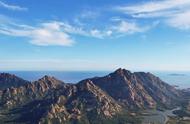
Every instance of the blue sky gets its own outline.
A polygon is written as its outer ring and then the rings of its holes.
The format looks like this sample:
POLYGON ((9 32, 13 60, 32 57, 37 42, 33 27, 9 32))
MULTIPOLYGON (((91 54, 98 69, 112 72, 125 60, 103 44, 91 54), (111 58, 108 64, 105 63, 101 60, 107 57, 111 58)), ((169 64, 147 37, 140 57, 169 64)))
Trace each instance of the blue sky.
POLYGON ((190 0, 148 0, 144 1, 140 0, 79 0, 10 0, 0 0, 0 69, 3 70, 112 70, 120 67, 140 71, 152 70, 157 71, 190 71, 190 40, 190 0))

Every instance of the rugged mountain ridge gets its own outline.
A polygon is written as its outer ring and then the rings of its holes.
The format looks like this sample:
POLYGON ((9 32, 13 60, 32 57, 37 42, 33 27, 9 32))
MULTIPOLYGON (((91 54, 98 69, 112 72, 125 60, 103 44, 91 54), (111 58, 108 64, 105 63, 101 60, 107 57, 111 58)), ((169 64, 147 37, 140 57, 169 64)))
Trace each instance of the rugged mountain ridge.
POLYGON ((150 73, 140 72, 131 73, 130 71, 123 69, 120 68, 114 72, 104 77, 90 79, 94 84, 98 86, 108 93, 109 95, 129 108, 153 108, 157 106, 159 104, 172 106, 170 105, 174 103, 180 95, 180 92, 172 86, 169 85, 161 80, 157 77, 150 73))
MULTIPOLYGON (((93 115, 101 115, 105 117, 110 118, 117 114, 117 113, 121 112, 121 106, 103 91, 92 83, 91 81, 86 81, 88 82, 82 82, 76 85, 70 87, 73 87, 69 90, 64 93, 60 91, 61 92, 57 91, 60 93, 58 99, 52 104, 50 108, 45 115, 40 121, 40 123, 63 123, 68 120, 72 120, 72 121, 76 122, 76 120, 80 120, 89 116, 93 113, 95 114, 93 115), (69 95, 68 93, 65 93, 69 91, 69 95)), ((91 122, 86 122, 89 123, 91 122)))
MULTIPOLYGON (((119 123, 116 121, 124 122, 123 118, 119 120, 120 116, 116 116, 131 110, 135 110, 149 108, 153 108, 157 107, 161 105, 165 107, 177 104, 176 99, 178 99, 180 95, 180 91, 162 81, 157 77, 150 73, 138 72, 133 73, 127 70, 123 69, 119 69, 114 72, 108 75, 103 77, 99 77, 88 79, 83 80, 76 84, 71 84, 65 83, 53 77, 45 76, 37 81, 33 82, 27 82, 20 86, 10 86, 9 83, 13 85, 15 80, 4 82, 8 84, 8 86, 6 89, 0 90, 0 121, 4 123, 38 123, 42 124, 46 123, 55 124, 53 123, 68 124, 78 123, 87 124, 105 123, 109 120, 109 123, 113 122, 111 120, 118 117, 118 120, 114 120, 114 123, 119 123), (96 121, 93 120, 96 118, 96 121)), ((125 121, 129 123, 129 119, 125 121)), ((17 79, 23 79, 15 77, 17 79)), ((133 120, 130 122, 133 123, 133 120)))

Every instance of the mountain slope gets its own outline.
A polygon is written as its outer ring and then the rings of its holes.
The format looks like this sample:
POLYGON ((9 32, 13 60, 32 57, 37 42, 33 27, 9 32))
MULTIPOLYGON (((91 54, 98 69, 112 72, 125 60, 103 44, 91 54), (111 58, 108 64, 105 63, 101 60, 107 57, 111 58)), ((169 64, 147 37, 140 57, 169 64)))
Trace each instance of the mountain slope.
MULTIPOLYGON (((15 87, 8 85, 6 89, 0 90, 0 121, 3 123, 8 123, 31 124, 35 123, 46 124, 46 123, 51 124, 104 124, 127 123, 138 124, 139 122, 136 116, 131 116, 129 111, 151 108, 161 107, 175 106, 180 95, 180 91, 162 81, 157 77, 150 73, 138 72, 133 73, 127 70, 123 69, 119 69, 114 72, 108 75, 103 77, 99 77, 88 79, 83 80, 76 84, 68 84, 49 76, 45 76, 37 81, 25 83, 20 86, 15 87)), ((8 78, 6 74, 2 79, 6 79, 6 81, 12 80, 13 85, 15 86, 12 77, 8 78)), ((15 80, 16 84, 19 81, 15 80)))
POLYGON ((28 83, 21 86, 17 88, 15 87, 8 88, 0 92, 0 102, 3 107, 11 108, 11 107, 24 104, 34 100, 39 100, 46 96, 51 90, 55 89, 60 86, 64 83, 52 77, 44 76, 43 78, 39 79, 39 80, 32 83, 28 83))
POLYGON ((84 81, 86 82, 81 82, 79 83, 71 89, 69 90, 73 90, 75 91, 71 91, 73 95, 68 96, 60 92, 61 94, 58 99, 54 104, 52 104, 50 108, 40 122, 43 123, 63 123, 69 120, 76 122, 79 122, 85 118, 87 118, 84 123, 92 123, 93 120, 99 115, 105 118, 110 118, 117 114, 117 113, 121 112, 121 106, 103 91, 92 83, 91 81, 84 81))
POLYGON ((8 88, 2 91, 0 95, 0 101, 1 109, 0 113, 5 112, 0 118, 0 120, 3 122, 26 123, 32 124, 33 122, 40 123, 66 123, 66 121, 78 121, 84 118, 89 118, 85 120, 88 122, 93 120, 92 115, 93 112, 93 117, 98 117, 98 116, 107 118, 111 118, 118 113, 121 112, 121 106, 113 99, 90 81, 81 82, 75 85, 71 84, 66 84, 52 77, 45 76, 37 81, 24 85, 18 88, 8 88), (11 113, 12 118, 5 116, 9 113, 11 113), (6 119, 1 119, 2 117, 6 119))
POLYGON ((137 78, 137 79, 141 84, 142 82, 142 84, 145 89, 156 102, 166 106, 171 106, 177 102, 180 97, 181 93, 180 91, 176 89, 172 86, 162 81, 162 80, 150 73, 138 72, 140 73, 134 73, 134 74, 137 78))
POLYGON ((131 73, 130 71, 123 69, 119 69, 114 72, 104 77, 90 79, 94 84, 98 86, 108 93, 109 95, 129 108, 150 108, 155 107, 159 104, 169 105, 173 104, 176 99, 177 97, 178 99, 179 94, 178 90, 162 81, 157 77, 149 73, 139 72, 131 73))
POLYGON ((29 81, 24 80, 14 75, 6 73, 0 73, 0 90, 3 90, 7 88, 14 87, 19 87, 27 83, 29 83, 29 81))

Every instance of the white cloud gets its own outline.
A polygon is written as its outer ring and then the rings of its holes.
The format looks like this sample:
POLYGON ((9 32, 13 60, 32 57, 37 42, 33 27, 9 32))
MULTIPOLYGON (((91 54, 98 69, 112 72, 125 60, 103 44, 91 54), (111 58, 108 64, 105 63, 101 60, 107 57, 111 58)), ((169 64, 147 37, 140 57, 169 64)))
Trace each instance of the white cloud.
POLYGON ((147 26, 140 26, 135 22, 131 20, 132 21, 129 21, 121 19, 108 24, 103 27, 98 28, 90 26, 73 24, 65 22, 57 21, 48 21, 33 25, 30 25, 17 23, 18 21, 2 15, 0 15, 0 33, 1 35, 5 35, 17 37, 21 37, 29 39, 29 43, 36 45, 43 46, 55 45, 66 46, 70 46, 74 44, 75 42, 73 38, 74 36, 78 36, 96 38, 100 39, 111 38, 115 38, 126 35, 127 34, 131 34, 139 32, 144 32, 146 31, 151 27, 147 26))
POLYGON ((126 33, 130 34, 138 32, 143 32, 147 30, 149 28, 145 27, 141 27, 139 26, 134 22, 130 22, 132 23, 125 21, 121 21, 119 25, 117 26, 115 26, 112 28, 118 32, 122 33, 126 33))
POLYGON ((107 30, 106 33, 107 36, 111 36, 113 33, 113 31, 111 30, 107 30))
POLYGON ((85 31, 83 31, 85 30, 81 27, 72 26, 71 24, 67 23, 61 23, 62 28, 65 32, 73 34, 83 35, 87 35, 89 34, 85 31))
POLYGON ((28 9, 26 8, 15 5, 8 4, 1 1, 0 2, 0 7, 2 7, 10 10, 21 11, 26 11, 28 9))
POLYGON ((110 30, 102 29, 104 30, 96 29, 97 28, 93 29, 84 29, 81 27, 72 26, 71 24, 66 23, 62 23, 62 29, 66 32, 71 34, 75 34, 83 36, 90 37, 98 38, 102 39, 111 35, 112 33, 112 31, 110 30))
POLYGON ((159 19, 161 20, 166 24, 173 27, 180 29, 190 29, 190 19, 187 18, 190 17, 190 0, 160 0, 158 1, 152 1, 146 2, 139 4, 135 5, 117 6, 115 9, 119 11, 129 15, 134 18, 138 19, 145 18, 159 19))
POLYGON ((12 36, 17 37, 22 37, 31 39, 29 41, 29 42, 35 45, 44 46, 54 45, 69 46, 73 45, 75 42, 72 37, 73 35, 77 35, 86 37, 90 37, 102 39, 112 35, 113 31, 112 30, 108 30, 90 29, 85 29, 85 30, 81 27, 74 26, 70 24, 63 22, 52 21, 50 22, 46 22, 38 24, 38 26, 33 26, 21 24, 16 24, 11 22, 9 23, 4 23, 0 24, 0 34, 12 36))
MULTIPOLYGON (((149 26, 142 26, 138 25, 135 21, 129 21, 122 19, 118 20, 114 23, 109 26, 107 25, 105 29, 105 27, 101 29, 96 28, 90 29, 84 29, 80 27, 76 27, 71 25, 67 23, 63 23, 62 26, 63 30, 68 33, 82 35, 82 36, 98 38, 102 39, 114 36, 114 37, 118 35, 118 36, 122 36, 126 34, 131 34, 140 32, 144 32, 148 30, 157 24, 158 23, 153 22, 153 24, 149 26)), ((115 21, 114 19, 113 21, 115 21)))
POLYGON ((171 11, 168 10, 166 11, 158 11, 147 13, 140 13, 132 14, 132 17, 137 18, 161 18, 159 17, 165 18, 169 17, 177 13, 179 11, 173 10, 169 10, 171 11))
POLYGON ((105 32, 101 32, 101 31, 97 29, 94 29, 90 31, 90 35, 97 38, 104 38, 102 37, 106 36, 105 32))
POLYGON ((99 12, 95 11, 92 11, 86 10, 81 13, 79 18, 88 19, 94 19, 98 17, 99 16, 100 16, 99 12))
POLYGON ((61 31, 59 30, 61 29, 53 29, 46 27, 42 28, 36 29, 31 32, 31 36, 28 36, 32 38, 32 40, 30 41, 32 44, 45 46, 52 45, 70 46, 71 46, 74 42, 70 37, 69 35, 61 31))
POLYGON ((85 37, 89 37, 101 39, 117 37, 117 35, 119 36, 123 36, 126 34, 132 34, 134 33, 147 31, 150 27, 141 27, 134 22, 122 21, 124 20, 121 21, 116 23, 115 26, 108 26, 107 28, 99 29, 96 28, 92 29, 87 29, 89 28, 84 29, 81 27, 74 26, 68 23, 54 21, 41 23, 37 26, 33 26, 22 24, 16 24, 11 22, 9 23, 4 23, 0 24, 0 34, 2 34, 16 37, 20 37, 29 38, 29 42, 35 45, 44 46, 54 45, 69 46, 73 45, 76 42, 72 39, 73 35, 77 35, 85 37))
POLYGON ((19 37, 25 37, 30 39, 30 43, 41 46, 56 45, 67 46, 71 46, 74 42, 70 36, 61 29, 61 23, 57 22, 49 22, 47 23, 43 23, 38 26, 34 27, 26 25, 14 25, 2 26, 0 28, 0 33, 2 34, 19 37))
POLYGON ((185 12, 177 14, 176 14, 172 16, 167 20, 166 21, 170 26, 175 27, 181 29, 186 29, 184 30, 190 29, 190 10, 185 12))
POLYGON ((190 0, 161 0, 157 1, 152 1, 144 3, 138 4, 139 5, 125 6, 120 6, 116 7, 116 9, 126 13, 136 14, 141 13, 149 13, 161 11, 165 11, 173 9, 181 9, 188 8, 190 4, 190 0))

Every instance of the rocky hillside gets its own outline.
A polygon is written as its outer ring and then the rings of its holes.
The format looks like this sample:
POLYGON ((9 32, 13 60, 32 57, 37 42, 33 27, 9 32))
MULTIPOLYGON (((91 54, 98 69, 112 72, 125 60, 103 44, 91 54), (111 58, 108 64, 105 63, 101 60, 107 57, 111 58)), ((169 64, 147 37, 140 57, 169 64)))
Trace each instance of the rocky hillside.
POLYGON ((119 102, 123 104, 129 108, 145 108, 149 107, 150 108, 155 107, 159 105, 171 106, 171 104, 175 104, 175 102, 180 95, 178 90, 164 82, 157 77, 150 73, 140 72, 131 73, 130 71, 123 69, 119 69, 114 72, 104 77, 90 79, 96 85, 103 89, 105 91, 112 97, 119 102))
POLYGON ((0 79, 5 84, 0 91, 0 121, 3 123, 26 123, 31 124, 35 123, 44 124, 86 124, 127 123, 132 123, 137 124, 138 120, 135 116, 131 117, 129 112, 132 110, 136 110, 148 108, 162 107, 173 106, 177 104, 177 100, 180 96, 180 92, 173 87, 160 80, 159 78, 149 73, 140 72, 132 73, 130 71, 123 69, 119 69, 114 72, 104 77, 98 77, 90 79, 86 79, 76 84, 68 84, 49 76, 45 76, 37 81, 33 82, 27 82, 22 79, 12 75, 7 77, 8 74, 4 74, 0 79), (18 84, 18 82, 23 83, 19 85, 15 85, 15 83, 18 84))
POLYGON ((19 87, 27 83, 29 83, 29 81, 24 80, 14 75, 6 73, 0 73, 0 90, 1 90, 12 87, 19 87))

